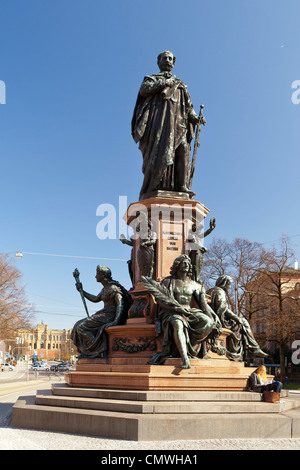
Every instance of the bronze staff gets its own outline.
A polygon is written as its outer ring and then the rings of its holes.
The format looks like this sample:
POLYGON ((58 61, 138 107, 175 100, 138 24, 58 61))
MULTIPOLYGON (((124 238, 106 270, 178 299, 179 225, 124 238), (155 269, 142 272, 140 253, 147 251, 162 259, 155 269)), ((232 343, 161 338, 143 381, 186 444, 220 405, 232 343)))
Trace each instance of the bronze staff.
POLYGON ((203 117, 203 110, 204 106, 202 103, 200 107, 199 121, 197 127, 195 139, 194 148, 193 153, 191 170, 189 184, 189 188, 191 188, 193 176, 194 176, 195 166, 196 161, 197 149, 200 147, 199 138, 202 123, 204 126, 206 122, 207 121, 203 117))
POLYGON ((80 294, 88 317, 90 316, 88 312, 88 311, 85 299, 83 292, 82 286, 79 279, 79 274, 80 274, 77 268, 76 268, 73 273, 73 275, 76 281, 77 286, 78 284, 80 294))

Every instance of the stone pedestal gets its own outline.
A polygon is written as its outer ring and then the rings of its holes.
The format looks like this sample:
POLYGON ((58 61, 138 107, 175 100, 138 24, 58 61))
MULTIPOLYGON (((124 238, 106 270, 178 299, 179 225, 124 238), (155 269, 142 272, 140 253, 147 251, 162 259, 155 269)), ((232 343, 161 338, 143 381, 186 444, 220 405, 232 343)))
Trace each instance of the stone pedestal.
MULTIPOLYGON (((154 249, 154 256, 153 279, 159 282, 166 277, 170 275, 170 269, 175 259, 182 254, 188 254, 191 249, 191 245, 189 241, 193 224, 203 225, 203 222, 209 211, 204 205, 199 202, 189 198, 181 193, 158 191, 156 195, 152 194, 141 201, 130 204, 124 218, 128 225, 136 225, 136 219, 139 214, 144 213, 148 221, 151 221, 153 232, 157 234, 157 239, 154 249)), ((132 251, 133 275, 133 283, 134 287, 130 292, 133 299, 133 304, 129 312, 129 318, 146 318, 147 323, 154 323, 155 319, 155 310, 156 306, 151 296, 141 282, 142 273, 138 260, 138 255, 141 243, 141 238, 139 237, 134 240, 132 251)))
POLYGON ((126 326, 123 325, 107 328, 108 342, 109 347, 108 360, 111 363, 117 362, 127 364, 146 364, 153 353, 160 349, 160 345, 154 324, 148 324, 144 318, 139 318, 135 319, 128 319, 126 326))
MULTIPOLYGON (((140 212, 144 212, 152 223, 153 230, 157 235, 157 242, 155 248, 155 257, 153 278, 159 282, 170 274, 170 269, 176 257, 182 254, 187 254, 190 248, 188 241, 192 225, 196 223, 200 225, 208 214, 209 210, 201 203, 192 199, 182 199, 178 197, 178 193, 167 193, 168 197, 160 195, 160 196, 148 198, 130 205, 124 217, 128 225, 131 224, 140 212)), ((137 256, 141 240, 138 238, 134 244, 133 249, 134 271, 134 285, 138 284, 141 278, 141 272, 138 261, 137 256)))
MULTIPOLYGON (((233 390, 240 391, 247 390, 249 376, 254 369, 245 367, 244 363, 229 361, 226 357, 210 351, 207 359, 190 359, 191 369, 182 370, 181 366, 181 358, 168 358, 163 365, 149 365, 148 361, 153 353, 160 349, 160 342, 155 330, 155 325, 147 324, 145 319, 129 319, 127 325, 107 328, 109 351, 107 359, 80 359, 76 369, 65 374, 66 383, 72 387, 82 387, 123 390, 175 390, 179 391, 190 390, 233 390)), ((223 347, 226 343, 226 337, 232 332, 224 329, 219 339, 219 345, 223 347)))
MULTIPOLYGON (((111 388, 115 389, 140 390, 246 390, 248 378, 252 370, 239 363, 229 361, 226 357, 210 351, 207 359, 191 359, 191 369, 182 370, 180 358, 167 359, 163 365, 150 365, 148 362, 154 353, 161 351, 162 347, 155 326, 157 311, 156 301, 141 281, 144 265, 139 267, 141 238, 135 238, 132 249, 133 287, 130 291, 133 301, 126 325, 106 328, 109 346, 107 359, 81 359, 76 367, 76 371, 71 371, 66 374, 66 383, 72 387, 111 388)), ((153 279, 158 282, 170 275, 170 269, 175 259, 182 254, 188 254, 191 248, 189 241, 193 224, 201 225, 209 211, 203 204, 192 199, 186 194, 159 191, 154 194, 146 195, 144 199, 129 206, 124 217, 128 225, 134 223, 137 228, 137 219, 142 213, 144 220, 151 221, 151 230, 157 234, 155 246, 149 257, 150 261, 154 258, 153 269, 153 279)), ((231 332, 225 329, 219 339, 219 346, 226 346, 226 338, 231 332)))

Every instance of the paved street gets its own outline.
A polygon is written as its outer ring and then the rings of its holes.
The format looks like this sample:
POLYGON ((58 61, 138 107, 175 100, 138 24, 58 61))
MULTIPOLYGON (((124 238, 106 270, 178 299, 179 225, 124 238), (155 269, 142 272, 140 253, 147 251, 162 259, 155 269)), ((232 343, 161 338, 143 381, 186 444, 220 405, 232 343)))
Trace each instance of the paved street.
POLYGON ((28 373, 28 377, 33 376, 29 368, 27 370, 27 366, 25 363, 24 365, 16 366, 14 370, 12 371, 0 371, 0 386, 4 383, 14 382, 20 380, 26 380, 27 375, 28 373))
POLYGON ((11 417, 12 407, 19 396, 34 395, 37 388, 42 389, 49 389, 52 382, 62 382, 63 374, 59 376, 44 373, 39 375, 39 380, 19 381, 20 377, 24 371, 19 370, 9 377, 15 381, 10 383, 7 376, 2 375, 0 379, 0 450, 92 450, 115 451, 155 450, 174 451, 213 450, 300 450, 300 439, 233 439, 186 441, 165 441, 138 442, 108 439, 104 439, 97 437, 90 437, 44 431, 17 429, 11 428, 11 417))

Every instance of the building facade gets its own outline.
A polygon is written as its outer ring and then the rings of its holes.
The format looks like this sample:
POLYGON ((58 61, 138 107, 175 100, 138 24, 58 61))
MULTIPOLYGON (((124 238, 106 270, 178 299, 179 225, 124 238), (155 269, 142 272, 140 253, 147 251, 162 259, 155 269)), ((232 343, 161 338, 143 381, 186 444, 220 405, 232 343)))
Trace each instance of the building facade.
MULTIPOLYGON (((300 270, 296 262, 295 266, 286 268, 282 271, 280 281, 282 286, 280 294, 284 307, 285 318, 281 319, 285 326, 286 330, 290 332, 290 347, 294 340, 300 338, 300 312, 299 308, 300 302, 300 270)), ((272 283, 270 283, 270 289, 269 293, 265 292, 256 296, 254 308, 256 312, 251 318, 251 328, 256 338, 270 351, 274 351, 278 346, 278 341, 272 338, 272 332, 270 329, 269 321, 272 320, 272 303, 269 299, 273 296, 277 305, 279 301, 279 290, 274 294, 276 289, 272 291, 272 283)), ((257 287, 254 282, 251 287, 252 293, 261 291, 260 286, 257 287)), ((276 320, 271 327, 277 330, 276 320)))
POLYGON ((19 329, 15 335, 20 338, 19 342, 22 355, 29 354, 30 356, 37 355, 40 359, 55 360, 70 360, 76 354, 76 350, 70 338, 71 330, 67 330, 49 329, 47 324, 41 323, 36 326, 36 328, 30 329, 19 329))

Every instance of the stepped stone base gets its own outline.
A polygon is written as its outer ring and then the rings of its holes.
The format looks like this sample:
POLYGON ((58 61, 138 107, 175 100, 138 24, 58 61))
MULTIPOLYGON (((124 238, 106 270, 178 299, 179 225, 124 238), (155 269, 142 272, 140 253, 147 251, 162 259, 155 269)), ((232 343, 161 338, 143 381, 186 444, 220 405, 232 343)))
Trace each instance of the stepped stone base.
MULTIPOLYGON (((134 319, 125 327, 109 327, 109 352, 108 359, 81 359, 75 369, 65 374, 66 384, 53 385, 51 390, 37 391, 36 396, 20 397, 13 407, 12 418, 13 427, 45 430, 137 441, 215 439, 220 438, 281 438, 300 437, 300 401, 289 397, 286 391, 282 392, 284 403, 272 404, 263 402, 260 394, 247 391, 248 379, 254 369, 245 367, 244 363, 231 362, 224 356, 209 352, 210 359, 191 359, 191 369, 182 370, 180 359, 167 359, 163 365, 151 365, 147 363, 151 356, 156 339, 154 325, 147 325, 134 319)), ((231 332, 223 331, 220 344, 225 343, 226 337, 231 332)))
POLYGON ((300 437, 300 401, 289 397, 286 391, 281 392, 284 403, 273 404, 262 402, 260 394, 246 391, 242 392, 206 391, 145 391, 78 388, 58 384, 52 386, 52 390, 38 391, 35 397, 20 397, 13 407, 12 422, 13 427, 56 431, 118 439, 141 441, 174 440, 189 440, 225 438, 283 438, 300 437))

